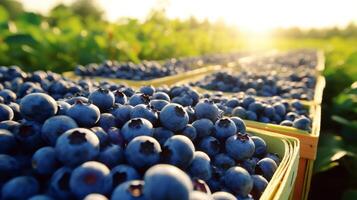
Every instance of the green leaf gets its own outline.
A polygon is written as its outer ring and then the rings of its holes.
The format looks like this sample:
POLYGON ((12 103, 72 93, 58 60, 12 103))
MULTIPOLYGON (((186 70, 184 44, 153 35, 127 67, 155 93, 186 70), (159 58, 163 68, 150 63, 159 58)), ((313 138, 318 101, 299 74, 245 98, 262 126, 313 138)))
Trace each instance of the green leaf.
POLYGON ((10 35, 4 39, 5 42, 10 45, 23 44, 33 45, 37 44, 37 42, 31 35, 27 34, 12 34, 14 35, 10 35))
POLYGON ((22 22, 22 23, 26 23, 27 25, 31 24, 33 25, 37 25, 37 26, 41 24, 42 19, 41 15, 39 15, 35 13, 30 12, 26 12, 26 13, 21 14, 18 20, 22 22))
POLYGON ((314 172, 317 173, 325 171, 337 166, 338 165, 337 161, 346 155, 345 151, 343 148, 343 142, 341 137, 335 135, 329 134, 322 134, 320 138, 318 149, 318 153, 314 166, 314 172))

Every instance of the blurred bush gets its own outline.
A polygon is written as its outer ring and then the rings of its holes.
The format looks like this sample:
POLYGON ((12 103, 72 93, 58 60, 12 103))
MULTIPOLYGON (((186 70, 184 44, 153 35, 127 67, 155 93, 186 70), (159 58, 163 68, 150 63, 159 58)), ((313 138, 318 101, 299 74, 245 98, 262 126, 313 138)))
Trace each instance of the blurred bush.
POLYGON ((102 17, 103 12, 97 9, 96 5, 87 0, 79 0, 68 6, 61 4, 54 7, 47 16, 29 12, 19 12, 10 10, 8 4, 0 3, 0 59, 0 65, 18 65, 28 71, 44 69, 60 72, 71 70, 77 64, 86 64, 92 62, 101 62, 106 59, 138 62, 141 59, 161 59, 171 57, 206 54, 216 52, 225 52, 237 49, 240 39, 238 31, 226 25, 222 22, 212 23, 205 21, 198 21, 193 18, 185 20, 172 20, 167 18, 163 10, 153 10, 143 23, 135 19, 123 18, 115 23, 110 23, 102 17))

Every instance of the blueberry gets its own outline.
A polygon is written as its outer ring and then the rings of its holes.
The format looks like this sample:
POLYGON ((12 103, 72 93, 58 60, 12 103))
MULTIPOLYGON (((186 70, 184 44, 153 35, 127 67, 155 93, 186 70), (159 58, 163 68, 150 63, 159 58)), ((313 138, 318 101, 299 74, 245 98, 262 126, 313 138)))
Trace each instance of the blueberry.
POLYGON ((222 169, 226 170, 236 165, 235 161, 230 157, 227 155, 223 153, 219 153, 221 154, 216 155, 213 160, 213 164, 214 166, 219 168, 222 169))
POLYGON ((68 103, 64 101, 57 101, 58 108, 57 115, 66 115, 67 110, 72 106, 68 103))
POLYGON ((264 140, 261 138, 257 136, 252 136, 251 139, 253 140, 255 147, 255 151, 254 156, 262 158, 260 157, 262 157, 266 155, 267 151, 267 146, 264 140))
POLYGON ((38 193, 40 188, 38 181, 34 178, 30 176, 19 176, 10 180, 3 185, 1 199, 7 200, 18 199, 28 199, 38 193))
POLYGON ((255 98, 251 96, 246 96, 245 98, 244 96, 242 103, 245 108, 249 108, 248 107, 251 103, 255 102, 255 98))
POLYGON ((212 175, 210 160, 209 156, 205 153, 200 151, 196 151, 194 154, 193 160, 188 168, 188 171, 191 176, 192 177, 201 179, 206 181, 210 179, 212 175))
POLYGON ((110 113, 104 113, 102 114, 101 114, 99 119, 98 124, 102 129, 103 127, 103 130, 108 131, 111 127, 115 127, 116 125, 116 118, 110 113))
POLYGON ((271 123, 277 124, 282 121, 282 117, 280 115, 276 114, 272 117, 272 122, 271 123))
POLYGON ((167 140, 168 139, 174 135, 175 134, 171 131, 167 129, 162 127, 159 127, 154 129, 153 137, 161 144, 159 145, 164 145, 164 144, 167 140))
POLYGON ((198 149, 201 151, 205 152, 208 156, 212 158, 213 157, 219 153, 220 151, 221 144, 220 143, 215 137, 210 136, 206 136, 201 139, 198 145, 198 149))
POLYGON ((117 186, 114 190, 111 197, 111 200, 143 200, 147 199, 144 195, 144 190, 145 186, 144 181, 136 180, 133 180, 125 182, 124 183, 117 186))
POLYGON ((269 118, 264 116, 260 116, 258 119, 259 122, 265 123, 269 123, 270 121, 270 119, 269 118))
POLYGON ((268 184, 268 182, 263 176, 259 175, 252 175, 253 183, 253 188, 252 193, 254 197, 254 198, 259 199, 262 194, 267 186, 268 184))
POLYGON ((107 194, 110 192, 112 185, 112 178, 110 174, 110 170, 103 164, 94 161, 90 161, 84 163, 78 167, 74 169, 71 175, 70 180, 70 186, 71 190, 77 198, 83 198, 87 195, 92 193, 107 194))
POLYGON ((256 174, 261 175, 269 181, 270 181, 273 176, 275 171, 276 171, 277 167, 277 165, 273 159, 269 158, 263 158, 257 163, 256 170, 256 174))
POLYGON ((212 194, 212 196, 214 200, 237 200, 237 198, 233 195, 227 192, 221 191, 220 192, 216 192, 212 194))
POLYGON ((124 161, 124 152, 121 146, 120 146, 112 144, 101 149, 101 150, 98 156, 98 161, 102 163, 111 168, 112 167, 113 167, 124 161))
POLYGON ((150 104, 150 106, 156 110, 161 111, 165 106, 169 104, 169 102, 165 100, 158 99, 155 99, 151 100, 149 104, 150 104))
POLYGON ((68 110, 66 114, 70 117, 74 119, 80 127, 90 127, 96 124, 98 121, 100 117, 100 112, 98 108, 94 105, 89 103, 85 103, 81 101, 76 101, 74 105, 73 104, 69 110, 68 110))
POLYGON ((253 187, 253 181, 250 175, 244 168, 240 167, 232 167, 225 172, 224 179, 224 183, 225 187, 226 187, 236 194, 242 196, 247 196, 251 191, 253 187))
POLYGON ((223 176, 225 171, 214 166, 212 166, 212 175, 211 179, 208 180, 207 183, 209 186, 211 191, 214 192, 221 191, 223 188, 223 176))
POLYGON ((99 127, 92 127, 90 130, 96 135, 99 140, 100 146, 100 147, 104 147, 107 146, 110 141, 110 139, 109 135, 106 131, 105 132, 103 128, 99 127))
POLYGON ((6 181, 7 180, 18 174, 18 173, 20 169, 20 165, 17 160, 13 157, 5 154, 0 154, 0 182, 6 181))
POLYGON ((36 196, 32 196, 29 200, 53 200, 53 198, 47 195, 34 195, 36 196))
POLYGON ((281 160, 280 159, 279 155, 275 153, 269 153, 265 156, 268 158, 270 158, 275 161, 276 164, 279 165, 281 160))
POLYGON ((52 147, 44 147, 39 149, 33 154, 32 161, 32 166, 35 171, 39 174, 48 175, 53 173, 54 172, 55 172, 59 165, 59 163, 56 157, 56 152, 54 148, 52 147))
POLYGON ((264 110, 265 112, 263 104, 259 102, 255 102, 257 101, 253 102, 250 104, 249 103, 248 110, 253 112, 258 113, 264 110))
POLYGON ((153 99, 162 100, 170 101, 171 100, 169 96, 169 95, 164 92, 155 92, 152 97, 153 99))
POLYGON ((1 96, 4 100, 4 103, 9 104, 10 102, 14 102, 17 98, 16 94, 11 90, 7 89, 4 89, 0 91, 0 98, 1 96))
POLYGON ((221 114, 216 104, 215 104, 207 99, 203 99, 198 103, 197 104, 194 109, 195 109, 195 111, 197 119, 200 119, 205 118, 215 122, 221 114))
POLYGON ((122 147, 124 146, 125 142, 124 138, 121 133, 120 131, 121 130, 115 127, 113 127, 108 130, 108 132, 109 142, 113 144, 116 144, 122 147))
POLYGON ((82 200, 107 200, 109 199, 105 196, 101 194, 93 193, 88 195, 82 200))
POLYGON ((288 112, 285 117, 286 120, 293 121, 300 116, 296 113, 294 112, 288 112))
POLYGON ((167 105, 161 110, 160 115, 160 121, 163 127, 175 132, 181 130, 185 128, 189 121, 189 117, 187 113, 184 108, 180 105, 178 104, 172 103, 167 105))
POLYGON ((281 103, 275 103, 273 106, 273 107, 275 110, 276 114, 278 114, 280 116, 284 116, 286 114, 286 110, 285 106, 281 103))
POLYGON ((283 120, 285 121, 281 121, 280 124, 280 125, 285 126, 293 127, 291 126, 293 126, 293 122, 289 120, 283 120))
POLYGON ((194 155, 195 148, 191 140, 188 138, 184 136, 180 135, 177 135, 170 137, 165 143, 162 150, 162 158, 164 162, 173 165, 183 169, 190 165, 193 159, 194 155))
POLYGON ((152 166, 158 163, 160 159, 161 148, 159 143, 154 138, 147 136, 138 136, 129 142, 126 148, 125 152, 126 158, 128 163, 138 169, 144 169, 152 166))
POLYGON ((44 140, 49 144, 54 146, 58 137, 62 134, 68 130, 78 127, 77 123, 71 118, 67 116, 62 115, 58 115, 47 119, 44 123, 41 130, 41 135, 44 140))
POLYGON ((239 107, 239 103, 240 104, 238 99, 237 98, 233 98, 231 99, 226 102, 226 106, 233 108, 237 107, 238 105, 239 107))
POLYGON ((254 174, 255 173, 255 169, 256 165, 259 160, 258 158, 254 157, 250 158, 248 158, 240 162, 239 165, 243 168, 247 170, 250 174, 254 174))
POLYGON ((149 120, 152 124, 156 124, 156 123, 158 120, 158 116, 157 112, 150 107, 150 106, 142 104, 138 104, 131 110, 130 115, 131 118, 143 118, 149 120))
POLYGON ((139 90, 140 92, 146 95, 151 96, 154 94, 155 90, 155 88, 151 85, 149 86, 142 86, 139 90))
POLYGON ((302 110, 304 107, 302 103, 300 103, 302 102, 298 100, 294 100, 291 102, 291 106, 294 108, 298 110, 302 110))
POLYGON ((232 111, 232 115, 240 118, 246 118, 246 111, 243 107, 237 106, 239 107, 235 107, 232 111))
POLYGON ((57 102, 50 96, 46 94, 40 93, 34 93, 27 95, 21 99, 20 106, 20 111, 23 117, 28 120, 33 120, 38 122, 42 122, 49 118, 57 113, 57 102))
POLYGON ((185 109, 189 117, 189 123, 191 123, 196 120, 195 111, 191 106, 187 106, 186 108, 185 106, 185 109))
POLYGON ((126 97, 125 93, 122 92, 118 90, 114 92, 115 99, 115 103, 122 104, 122 105, 126 104, 128 100, 127 99, 127 95, 126 97))
POLYGON ((121 90, 127 97, 130 97, 134 95, 135 93, 135 91, 133 89, 129 87, 125 87, 125 88, 121 90))
POLYGON ((50 192, 51 196, 54 196, 59 199, 69 199, 72 197, 72 193, 71 193, 69 184, 70 178, 72 171, 72 169, 67 167, 64 167, 60 168, 52 175, 49 188, 50 188, 50 192))
POLYGON ((130 120, 130 114, 133 108, 133 106, 129 105, 119 105, 110 113, 112 113, 116 120, 116 124, 118 127, 122 127, 126 122, 130 120))
POLYGON ((293 121, 293 127, 303 130, 305 130, 309 131, 311 128, 310 129, 311 125, 311 120, 308 118, 304 116, 303 116, 299 118, 298 118, 293 121))
POLYGON ((147 119, 141 118, 135 118, 125 123, 121 130, 123 136, 126 142, 127 141, 128 142, 134 138, 134 137, 146 135, 147 136, 153 136, 153 127, 151 123, 147 119))
POLYGON ((215 132, 215 137, 220 138, 218 139, 224 140, 229 137, 233 135, 237 132, 237 129, 234 122, 231 119, 227 118, 221 118, 215 122, 214 128, 215 132))
POLYGON ((118 165, 111 170, 111 173, 110 171, 113 181, 113 186, 115 187, 127 181, 138 179, 140 179, 140 176, 136 169, 131 166, 123 164, 119 165, 118 165))
POLYGON ((71 129, 62 134, 58 139, 55 146, 57 157, 62 163, 68 166, 75 166, 87 161, 95 158, 99 153, 99 140, 97 136, 91 131, 87 129, 81 128, 74 128, 76 129, 71 129))
POLYGON ((237 134, 228 138, 225 143, 227 154, 236 160, 243 160, 252 157, 255 151, 255 146, 253 140, 246 134, 237 134))
POLYGON ((208 119, 200 119, 193 122, 192 125, 196 130, 197 134, 198 137, 202 137, 210 135, 214 127, 214 124, 208 119))
POLYGON ((142 93, 138 93, 133 95, 129 98, 128 102, 131 106, 135 106, 139 104, 148 104, 150 100, 149 96, 142 93))
POLYGON ((4 129, 9 131, 13 133, 17 133, 16 132, 19 128, 22 125, 19 122, 10 120, 6 120, 8 121, 4 121, 0 122, 0 129, 4 129))
POLYGON ((257 121, 258 117, 256 113, 251 111, 247 111, 246 114, 246 119, 248 120, 257 121))
POLYGON ((196 127, 194 127, 190 124, 188 124, 181 132, 181 134, 187 137, 192 141, 194 141, 195 140, 197 136, 197 132, 195 128, 196 127))
POLYGON ((8 105, 12 110, 14 114, 13 120, 21 120, 22 118, 20 111, 20 107, 19 104, 12 102, 11 101, 8 105))
POLYGON ((275 111, 274 107, 270 105, 266 105, 264 109, 264 112, 263 112, 265 116, 270 117, 274 116, 275 115, 275 111))
POLYGON ((23 149, 27 150, 28 151, 32 151, 37 149, 42 146, 44 142, 43 141, 41 137, 41 124, 33 121, 22 121, 22 122, 18 128, 17 130, 16 128, 15 135, 17 140, 23 149))
POLYGON ((144 190, 144 195, 147 199, 158 200, 189 200, 189 196, 193 188, 192 183, 188 175, 176 167, 170 165, 160 164, 154 166, 147 170, 144 176, 145 185, 144 190))
POLYGON ((110 91, 108 89, 104 89, 100 88, 95 91, 89 94, 88 99, 90 101, 100 109, 101 111, 105 111, 109 109, 114 105, 115 99, 114 94, 110 91))
POLYGON ((0 154, 4 153, 6 154, 12 152, 16 149, 17 143, 15 135, 11 132, 5 129, 0 129, 0 154))
POLYGON ((236 126, 238 134, 239 133, 245 134, 246 132, 246 127, 245 123, 241 118, 237 117, 231 117, 230 119, 233 121, 236 126))
POLYGON ((0 102, 0 121, 11 120, 12 120, 14 116, 14 112, 13 111, 8 105, 2 104, 0 102))

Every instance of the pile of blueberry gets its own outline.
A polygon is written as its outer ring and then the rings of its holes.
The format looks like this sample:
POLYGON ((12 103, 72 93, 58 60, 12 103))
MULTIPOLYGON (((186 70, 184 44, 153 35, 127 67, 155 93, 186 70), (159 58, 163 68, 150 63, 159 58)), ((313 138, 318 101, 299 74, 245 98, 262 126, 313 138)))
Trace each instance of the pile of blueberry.
POLYGON ((316 82, 315 76, 303 71, 297 73, 297 71, 280 72, 273 70, 267 70, 251 72, 252 70, 247 71, 243 70, 239 72, 224 71, 208 75, 201 80, 193 83, 191 85, 200 87, 206 89, 227 92, 244 92, 251 95, 263 96, 264 97, 279 96, 283 98, 293 99, 312 100, 314 93, 314 89, 316 82))
POLYGON ((310 132, 312 124, 311 123, 311 119, 309 117, 309 110, 298 100, 288 101, 280 97, 276 96, 269 98, 257 98, 253 96, 240 93, 230 98, 225 97, 221 92, 217 92, 212 94, 204 94, 203 96, 207 98, 216 103, 216 104, 224 114, 226 116, 231 116, 238 117, 242 119, 250 120, 265 123, 277 124, 279 125, 292 127, 310 132))
MULTIPOLYGON (((145 86, 136 91, 128 87, 104 82, 99 83, 83 80, 76 82, 64 79, 56 73, 38 71, 33 73, 25 73, 17 67, 0 67, 0 189, 1 199, 29 199, 33 200, 54 199, 120 199, 161 200, 258 199, 270 181, 281 160, 277 155, 267 151, 267 144, 262 138, 250 135, 246 130, 244 122, 238 117, 222 117, 221 105, 231 105, 221 97, 220 103, 216 103, 218 97, 207 95, 205 99, 190 87, 157 88, 145 86)), ((250 99, 249 105, 256 105, 250 99)), ((275 111, 282 109, 274 106, 275 111)), ((243 104, 248 104, 247 100, 243 100, 243 104)))
POLYGON ((282 53, 278 53, 271 55, 260 57, 255 59, 245 60, 240 63, 244 68, 260 70, 269 70, 290 71, 292 70, 297 71, 307 71, 310 73, 315 74, 316 70, 316 66, 318 61, 317 54, 315 50, 303 49, 305 50, 298 50, 282 53))
POLYGON ((161 63, 156 61, 144 61, 138 64, 135 64, 131 62, 122 63, 107 61, 99 65, 94 63, 83 66, 77 66, 75 70, 75 74, 82 76, 96 76, 112 78, 117 78, 131 80, 149 80, 162 77, 173 75, 192 70, 192 69, 201 67, 209 65, 216 65, 225 63, 235 61, 244 54, 241 53, 234 53, 230 54, 218 54, 195 57, 191 57, 174 59, 175 58, 166 60, 161 63))

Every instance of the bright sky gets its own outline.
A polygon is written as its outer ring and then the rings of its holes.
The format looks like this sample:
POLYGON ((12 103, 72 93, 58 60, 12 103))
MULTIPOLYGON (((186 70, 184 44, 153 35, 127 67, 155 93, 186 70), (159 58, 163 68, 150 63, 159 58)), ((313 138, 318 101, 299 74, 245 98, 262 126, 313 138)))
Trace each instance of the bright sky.
MULTIPOLYGON (((142 19, 149 13, 150 9, 163 2, 167 5, 167 13, 170 18, 186 18, 194 16, 200 19, 207 18, 212 21, 222 19, 228 23, 249 31, 264 31, 278 27, 287 27, 298 26, 303 28, 332 26, 336 25, 340 26, 344 26, 352 21, 357 22, 357 0, 98 0, 98 2, 104 10, 109 20, 113 21, 123 16, 135 17, 142 19)), ((60 2, 69 3, 74 0, 20 0, 28 10, 39 11, 45 13, 52 7, 60 2)))

